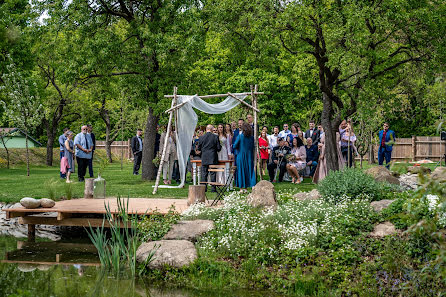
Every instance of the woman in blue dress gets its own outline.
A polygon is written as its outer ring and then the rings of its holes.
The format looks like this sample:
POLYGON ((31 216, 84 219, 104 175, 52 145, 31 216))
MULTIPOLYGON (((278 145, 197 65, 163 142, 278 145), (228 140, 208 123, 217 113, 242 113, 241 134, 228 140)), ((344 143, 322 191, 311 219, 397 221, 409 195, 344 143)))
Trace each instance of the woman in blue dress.
POLYGON ((236 156, 237 171, 236 172, 236 186, 239 187, 242 191, 246 191, 246 189, 255 186, 256 182, 254 167, 254 157, 253 153, 254 149, 254 140, 252 128, 248 123, 244 123, 241 128, 242 132, 237 138, 233 145, 233 150, 237 149, 238 153, 236 156))

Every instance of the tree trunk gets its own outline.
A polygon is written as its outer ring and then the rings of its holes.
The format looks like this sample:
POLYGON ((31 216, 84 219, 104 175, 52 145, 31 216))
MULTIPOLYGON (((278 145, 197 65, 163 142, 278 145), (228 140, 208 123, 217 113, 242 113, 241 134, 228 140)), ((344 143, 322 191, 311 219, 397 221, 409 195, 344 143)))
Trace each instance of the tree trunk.
POLYGON ((28 134, 29 133, 25 132, 26 133, 25 137, 26 141, 26 151, 27 167, 27 176, 30 176, 29 160, 29 153, 28 138, 28 134))
POLYGON ((156 136, 157 131, 156 129, 158 122, 159 118, 154 113, 153 109, 150 106, 145 129, 145 133, 143 142, 142 165, 142 180, 152 180, 156 178, 157 171, 152 161, 154 157, 154 153, 156 136))
POLYGON ((7 169, 10 169, 10 156, 8 148, 7 150, 6 142, 8 142, 4 140, 5 136, 0 136, 0 138, 4 148, 5 148, 6 152, 7 162, 7 169))
POLYGON ((53 160, 53 149, 55 138, 55 133, 53 127, 49 127, 48 123, 46 123, 47 137, 46 156, 46 165, 48 166, 52 166, 53 160))
POLYGON ((337 127, 333 127, 331 119, 333 113, 332 102, 326 93, 323 93, 323 103, 322 120, 322 124, 325 130, 325 151, 327 170, 328 172, 335 171, 339 170, 339 166, 338 159, 336 137, 337 127))
POLYGON ((102 118, 105 124, 106 128, 106 133, 105 148, 108 161, 111 163, 113 162, 111 150, 111 146, 115 139, 111 137, 111 127, 110 118, 108 112, 108 110, 104 109, 105 102, 104 100, 102 109, 100 111, 101 118, 102 118))

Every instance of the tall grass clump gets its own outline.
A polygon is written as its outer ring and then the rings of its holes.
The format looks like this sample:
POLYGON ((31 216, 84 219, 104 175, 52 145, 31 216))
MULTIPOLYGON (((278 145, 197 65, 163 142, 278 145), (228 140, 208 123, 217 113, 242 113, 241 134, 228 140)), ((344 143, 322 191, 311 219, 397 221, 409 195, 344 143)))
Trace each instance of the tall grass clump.
POLYGON ((46 181, 44 185, 46 187, 48 195, 48 199, 49 198, 53 200, 55 200, 57 199, 56 194, 56 190, 57 182, 53 179, 49 179, 51 180, 46 181))
MULTIPOLYGON (((106 213, 101 227, 96 228, 90 227, 88 233, 90 239, 98 251, 99 258, 104 269, 111 271, 117 276, 127 268, 128 268, 132 276, 136 275, 137 268, 136 253, 139 246, 142 242, 142 237, 138 231, 138 227, 137 216, 128 213, 129 198, 124 204, 124 200, 119 197, 117 199, 118 211, 113 215, 109 205, 105 205, 106 213), (106 221, 110 224, 109 233, 108 235, 105 226, 106 221)), ((154 251, 148 260, 152 259, 154 251)))
POLYGON ((353 199, 363 199, 378 200, 383 191, 393 191, 394 187, 387 183, 382 183, 375 181, 373 177, 359 169, 351 168, 347 168, 339 171, 331 171, 319 184, 317 189, 324 199, 330 202, 337 203, 339 198, 347 196, 353 199))
POLYGON ((65 197, 67 200, 71 200, 73 197, 73 189, 71 184, 67 184, 66 182, 65 187, 65 197))

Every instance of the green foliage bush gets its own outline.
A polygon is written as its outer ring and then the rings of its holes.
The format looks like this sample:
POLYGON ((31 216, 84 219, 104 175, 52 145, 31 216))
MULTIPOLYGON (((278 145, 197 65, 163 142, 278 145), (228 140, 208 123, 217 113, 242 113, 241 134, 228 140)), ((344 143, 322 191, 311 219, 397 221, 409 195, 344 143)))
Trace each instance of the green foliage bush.
POLYGON ((175 207, 173 205, 169 210, 167 214, 162 214, 155 210, 150 216, 146 216, 139 222, 138 227, 139 232, 142 234, 143 240, 148 241, 155 241, 161 239, 179 219, 180 217, 179 213, 175 211, 175 207))
POLYGON ((326 201, 337 202, 339 198, 345 195, 352 199, 364 197, 368 197, 373 201, 379 198, 381 191, 382 185, 374 180, 371 176, 359 169, 347 168, 340 171, 333 171, 320 182, 318 186, 318 191, 326 201))

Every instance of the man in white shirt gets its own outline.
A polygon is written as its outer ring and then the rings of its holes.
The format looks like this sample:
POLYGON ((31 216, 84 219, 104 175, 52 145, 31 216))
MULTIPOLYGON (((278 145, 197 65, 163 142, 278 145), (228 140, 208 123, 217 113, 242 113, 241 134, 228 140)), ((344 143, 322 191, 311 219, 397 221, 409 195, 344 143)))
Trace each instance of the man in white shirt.
POLYGON ((273 134, 272 134, 268 136, 269 144, 271 151, 274 150, 272 149, 278 145, 279 130, 279 127, 277 126, 276 125, 273 129, 273 134))
POLYGON ((279 133, 279 137, 281 137, 285 139, 286 139, 289 134, 291 134, 291 130, 288 129, 289 125, 288 127, 288 124, 285 123, 283 126, 284 130, 283 130, 279 133))

